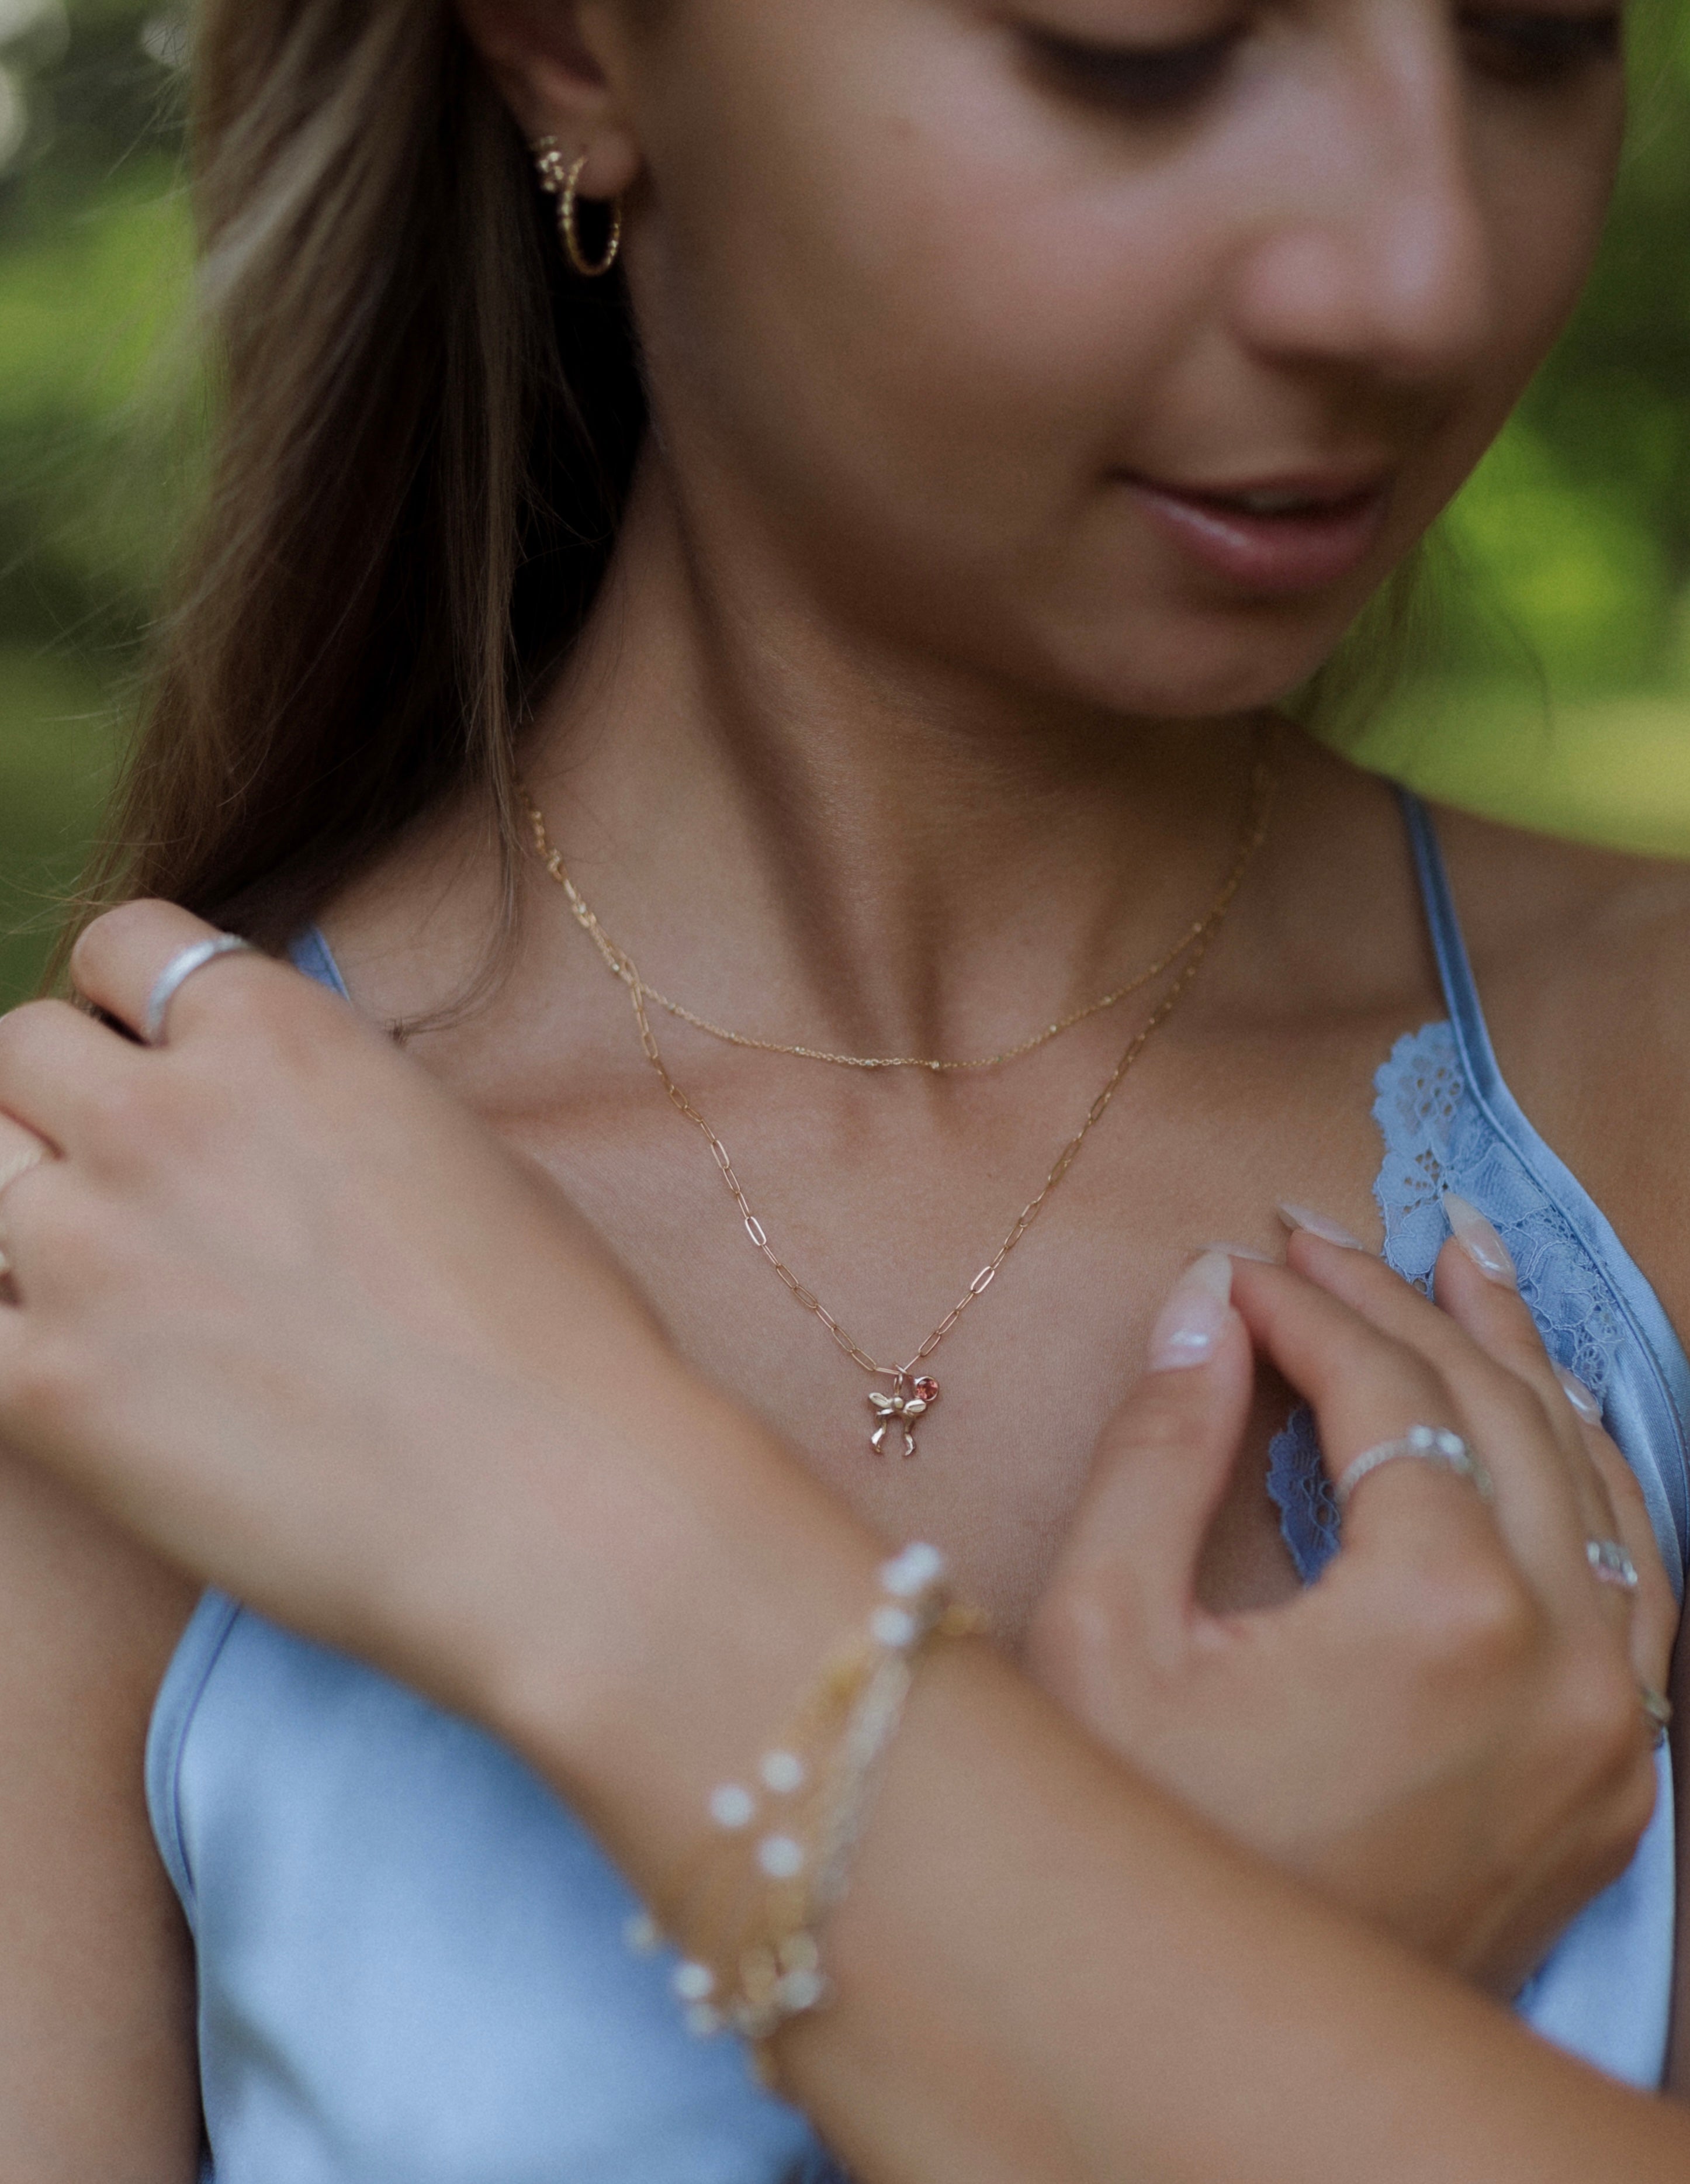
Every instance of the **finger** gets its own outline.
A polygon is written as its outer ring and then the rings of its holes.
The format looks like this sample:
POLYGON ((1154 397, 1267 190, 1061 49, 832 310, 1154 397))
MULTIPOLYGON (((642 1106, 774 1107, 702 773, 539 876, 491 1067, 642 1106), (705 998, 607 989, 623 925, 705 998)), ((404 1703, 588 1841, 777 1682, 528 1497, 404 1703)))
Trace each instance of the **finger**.
MULTIPOLYGON (((1637 1590, 1628 1596, 1631 1610, 1630 1652, 1639 1681, 1659 1691, 1667 1688, 1680 1619, 1678 1603, 1662 1557, 1642 1488, 1621 1451, 1600 1426, 1581 1418, 1591 1462, 1603 1479, 1614 1512, 1615 1536, 1628 1552, 1637 1574, 1637 1590)), ((1594 1412, 1594 1401, 1581 1389, 1594 1412)))
MULTIPOLYGON (((79 939, 70 961, 76 989, 89 1001, 139 1034, 144 1032, 149 1002, 162 974, 184 950, 219 937, 218 929, 173 904, 145 900, 122 905, 94 922, 79 939)), ((217 1006, 215 996, 237 990, 242 983, 276 976, 275 967, 255 953, 216 959, 186 982, 169 1003, 169 1028, 172 1042, 185 1037, 217 1006)))
MULTIPOLYGON (((1369 1254, 1335 1251, 1326 1242, 1293 1240, 1290 1257, 1385 1329, 1420 1348, 1450 1383, 1473 1417, 1475 1435, 1498 1478, 1511 1480, 1498 1515, 1535 1590, 1565 1614, 1582 1618, 1594 1607, 1624 1645, 1633 1646, 1633 1598, 1615 1587, 1597 1584, 1587 1557, 1588 1540, 1617 1537, 1632 1550, 1603 1473, 1592 1463, 1584 1431, 1528 1308, 1519 1294, 1511 1260, 1494 1229, 1465 1201, 1446 1201, 1458 1233, 1437 1262, 1436 1306, 1369 1254), (1516 1462, 1516 1452, 1534 1446, 1533 1417, 1517 1418, 1507 1379, 1529 1389, 1549 1431, 1567 1493, 1557 1495, 1551 1469, 1516 1462)), ((1659 1557, 1650 1539, 1637 1567, 1653 1570, 1659 1557)), ((1652 1592, 1651 1638, 1659 1627, 1658 1604, 1652 1592)))
POLYGON ((1489 1356, 1534 1388, 1558 1428, 1561 1444, 1582 1454, 1575 1416, 1536 1320, 1520 1295, 1515 1262, 1494 1227, 1467 1201, 1450 1193, 1442 1201, 1454 1233, 1440 1254, 1434 1273, 1434 1296, 1444 1312, 1472 1335, 1489 1356))
POLYGON ((1487 1353, 1533 1387, 1556 1426, 1558 1443, 1567 1454, 1587 1523, 1598 1528, 1612 1521, 1613 1513, 1600 1473, 1591 1465, 1576 1410, 1568 1396, 1563 1376, 1548 1354, 1536 1319, 1521 1298, 1515 1262, 1496 1229, 1478 1209, 1456 1194, 1445 1193, 1442 1205, 1454 1234, 1437 1263, 1434 1293, 1439 1305, 1480 1342, 1487 1353))
MULTIPOLYGON (((1233 1299, 1254 1341, 1314 1408, 1329 1474, 1337 1480, 1356 1457, 1372 1447, 1400 1439, 1416 1424, 1452 1429, 1466 1437, 1472 1429, 1453 1391, 1424 1354, 1381 1329, 1346 1301, 1293 1268, 1240 1262, 1234 1268, 1233 1299)), ((1439 1465, 1404 1462, 1384 1466, 1370 1476, 1346 1513, 1346 1546, 1354 1552, 1387 1552, 1399 1563, 1412 1558, 1436 1567, 1458 1552, 1497 1556, 1500 1542, 1490 1513, 1470 1484, 1439 1465)))
POLYGON ((1136 1623, 1140 1646, 1159 1650, 1185 1628, 1194 1602, 1198 1567, 1204 1540, 1233 1468, 1250 1405, 1254 1373, 1248 1337, 1230 1301, 1231 1267, 1226 1256, 1211 1252, 1196 1262, 1172 1292, 1152 1334, 1148 1371, 1101 1435, 1092 1476, 1064 1554, 1063 1575, 1068 1596, 1105 1598, 1115 1621, 1136 1623))
POLYGON ((1370 1253, 1342 1248, 1306 1232, 1291 1238, 1287 1261, 1388 1333, 1418 1350, 1447 1378, 1465 1376, 1486 1387, 1498 1384, 1483 1361, 1501 1368, 1537 1395, 1560 1452, 1583 1462, 1575 1418, 1534 1321, 1513 1282, 1511 1264, 1493 1230, 1485 1229, 1508 1274, 1483 1268, 1470 1247, 1447 1244, 1438 1262, 1437 1304, 1370 1253))
MULTIPOLYGON (((1615 1516, 1605 1479, 1589 1458, 1585 1435, 1537 1323, 1515 1284, 1512 1261, 1491 1224, 1459 1199, 1449 1199, 1465 1226, 1441 1251, 1432 1282, 1444 1330, 1439 1330, 1439 1341, 1448 1341, 1448 1327, 1466 1334, 1482 1353, 1533 1393, 1547 1420, 1583 1535, 1567 1574, 1569 1585, 1591 1584, 1588 1563, 1578 1563, 1587 1541, 1615 1538, 1615 1516)), ((1609 1585, 1595 1594, 1613 1624, 1624 1631, 1632 1609, 1626 1596, 1609 1585)), ((1447 1368, 1457 1376, 1465 1369, 1452 1351, 1447 1368)))
POLYGON ((0 1110, 36 1139, 68 1155, 81 1150, 97 1118, 110 1114, 114 1091, 141 1062, 138 1049, 64 1001, 41 1001, 26 1005, 0 1018, 0 1110))
POLYGON ((25 1174, 52 1156, 52 1149, 42 1139, 9 1117, 0 1113, 0 1276, 10 1275, 12 1265, 3 1245, 3 1201, 7 1190, 25 1174))
POLYGON ((1469 1255, 1454 1254, 1459 1264, 1442 1263, 1446 1278, 1471 1306, 1509 1323, 1516 1356, 1536 1351, 1541 1361, 1533 1377, 1498 1362, 1460 1323, 1370 1256, 1302 1234, 1289 1247, 1292 1263, 1326 1290, 1366 1318, 1379 1330, 1418 1353, 1448 1388, 1465 1419, 1464 1434, 1483 1457, 1497 1486, 1497 1521, 1535 1591, 1565 1617, 1582 1618, 1595 1611, 1585 1546, 1598 1514, 1590 1500, 1598 1491, 1570 1406, 1554 1378, 1528 1311, 1516 1292, 1484 1277, 1469 1255))
POLYGON ((0 1114, 0 1196, 14 1181, 51 1156, 52 1147, 40 1136, 4 1114, 0 1114))
MULTIPOLYGON (((1591 1417, 1583 1417, 1565 1375, 1549 1357, 1534 1318, 1517 1291, 1512 1263, 1494 1230, 1463 1201, 1451 1202, 1458 1233, 1439 1256, 1435 1288, 1441 1309, 1491 1357, 1532 1387, 1554 1424, 1566 1462, 1586 1541, 1618 1540, 1631 1555, 1640 1578, 1636 1594, 1597 1580, 1587 1557, 1581 1572, 1628 1646, 1633 1645, 1635 1614, 1642 1596, 1643 1574, 1665 1585, 1665 1572, 1645 1512, 1642 1535, 1632 1520, 1622 1520, 1615 1491, 1623 1473, 1632 1501, 1642 1502, 1622 1457, 1599 1429, 1599 1412, 1579 1383, 1571 1383, 1591 1417)), ((1658 1599, 1651 1587, 1650 1635, 1659 1628, 1658 1599)))
POLYGON ((3 1259, 10 1305, 27 1304, 34 1299, 42 1268, 38 1245, 53 1224, 42 1216, 59 1195, 57 1189, 68 1173, 66 1162, 51 1155, 19 1171, 0 1195, 0 1259, 3 1259))

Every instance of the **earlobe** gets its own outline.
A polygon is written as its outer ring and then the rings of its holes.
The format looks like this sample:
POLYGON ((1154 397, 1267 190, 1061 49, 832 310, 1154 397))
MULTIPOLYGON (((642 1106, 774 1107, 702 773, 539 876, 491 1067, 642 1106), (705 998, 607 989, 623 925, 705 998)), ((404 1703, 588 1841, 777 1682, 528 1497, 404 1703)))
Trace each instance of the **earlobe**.
POLYGON ((623 56, 611 31, 614 11, 585 0, 453 0, 463 30, 531 142, 551 137, 584 162, 575 186, 583 199, 611 199, 621 196, 637 178, 644 162, 623 96, 623 56))

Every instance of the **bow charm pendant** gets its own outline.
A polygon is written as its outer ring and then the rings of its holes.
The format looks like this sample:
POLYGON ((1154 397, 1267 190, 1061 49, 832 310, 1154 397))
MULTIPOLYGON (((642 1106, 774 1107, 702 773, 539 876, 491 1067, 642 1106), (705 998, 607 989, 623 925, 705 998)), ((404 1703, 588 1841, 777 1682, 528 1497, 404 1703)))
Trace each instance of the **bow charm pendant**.
POLYGON ((937 1382, 926 1375, 911 1381, 900 1373, 891 1394, 872 1391, 867 1398, 879 1422, 870 1437, 870 1446, 876 1453, 885 1454, 889 1437, 902 1431, 902 1456, 907 1460, 918 1454, 913 1428, 938 1399, 940 1390, 937 1382))

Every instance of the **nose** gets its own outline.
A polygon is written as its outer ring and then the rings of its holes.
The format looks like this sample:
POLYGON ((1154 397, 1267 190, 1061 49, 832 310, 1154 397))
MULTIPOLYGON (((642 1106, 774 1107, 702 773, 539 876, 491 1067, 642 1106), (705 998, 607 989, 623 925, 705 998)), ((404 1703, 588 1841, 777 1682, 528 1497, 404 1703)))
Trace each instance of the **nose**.
POLYGON ((1235 294, 1239 330, 1249 345, 1282 361, 1355 369, 1405 384, 1435 382, 1458 372, 1481 354, 1493 333, 1497 302, 1493 242, 1469 134, 1461 64, 1447 35, 1385 41, 1350 57, 1321 103, 1320 125, 1286 159, 1270 209, 1242 268, 1235 294))

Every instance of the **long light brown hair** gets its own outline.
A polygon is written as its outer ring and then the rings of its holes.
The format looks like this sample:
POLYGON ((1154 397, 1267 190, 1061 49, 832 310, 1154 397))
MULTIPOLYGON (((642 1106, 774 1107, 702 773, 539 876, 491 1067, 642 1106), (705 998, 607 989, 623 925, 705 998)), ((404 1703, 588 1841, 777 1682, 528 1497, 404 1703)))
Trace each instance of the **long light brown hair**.
POLYGON ((445 0, 203 0, 195 44, 189 159, 214 415, 203 501, 155 640, 140 723, 77 921, 122 896, 161 894, 275 945, 409 819, 452 792, 479 794, 510 876, 513 751, 530 692, 573 641, 602 581, 646 415, 621 280, 586 284, 566 274, 526 148, 445 0))

